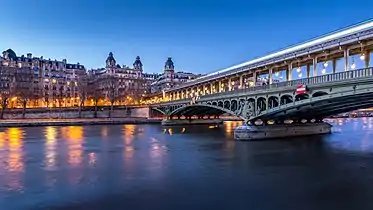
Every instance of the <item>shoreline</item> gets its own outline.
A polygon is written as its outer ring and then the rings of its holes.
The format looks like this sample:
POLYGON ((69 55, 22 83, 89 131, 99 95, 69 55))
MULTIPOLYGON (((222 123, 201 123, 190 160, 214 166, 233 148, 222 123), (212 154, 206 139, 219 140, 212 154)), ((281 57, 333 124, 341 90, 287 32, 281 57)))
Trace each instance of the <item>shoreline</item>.
MULTIPOLYGON (((52 126, 71 126, 94 125, 110 125, 131 124, 157 124, 161 125, 163 118, 67 118, 61 119, 49 118, 51 119, 43 118, 35 118, 33 119, 6 119, 0 120, 0 128, 19 127, 29 127, 52 126)), ((231 119, 223 119, 223 121, 237 121, 237 119, 231 119)))
POLYGON ((119 119, 111 118, 112 119, 106 118, 93 118, 91 119, 87 118, 83 119, 76 118, 72 119, 17 119, 10 119, 0 120, 0 128, 19 127, 29 127, 52 126, 63 126, 98 125, 110 125, 131 124, 160 124, 162 119, 140 118, 117 118, 119 119))

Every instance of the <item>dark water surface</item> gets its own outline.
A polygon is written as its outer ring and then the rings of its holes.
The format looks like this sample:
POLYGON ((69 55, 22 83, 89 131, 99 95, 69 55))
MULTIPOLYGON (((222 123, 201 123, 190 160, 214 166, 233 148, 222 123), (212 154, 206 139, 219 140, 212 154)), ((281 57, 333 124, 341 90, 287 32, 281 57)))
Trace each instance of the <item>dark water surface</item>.
POLYGON ((165 129, 156 125, 86 126, 60 127, 12 128, 0 130, 0 210, 27 209, 133 209, 139 210, 166 209, 178 210, 211 209, 257 209, 264 210, 295 209, 299 210, 318 209, 373 209, 373 118, 333 120, 335 132, 330 135, 308 137, 293 139, 246 142, 237 142, 232 139, 233 130, 238 122, 229 122, 219 128, 205 126, 165 129))

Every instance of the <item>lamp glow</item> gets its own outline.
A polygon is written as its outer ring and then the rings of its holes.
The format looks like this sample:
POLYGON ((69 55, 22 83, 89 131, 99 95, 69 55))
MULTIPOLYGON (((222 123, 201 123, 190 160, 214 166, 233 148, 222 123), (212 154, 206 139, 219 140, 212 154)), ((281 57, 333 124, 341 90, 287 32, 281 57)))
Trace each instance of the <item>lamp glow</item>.
POLYGON ((301 67, 298 67, 297 70, 298 73, 301 72, 301 67))
POLYGON ((328 62, 326 60, 323 65, 325 68, 328 66, 328 62))
POLYGON ((326 74, 326 69, 324 69, 326 68, 322 69, 322 74, 326 74))
POLYGON ((351 65, 351 69, 354 70, 356 68, 356 64, 353 62, 351 65))
POLYGON ((360 59, 361 60, 365 60, 365 54, 361 54, 360 59))

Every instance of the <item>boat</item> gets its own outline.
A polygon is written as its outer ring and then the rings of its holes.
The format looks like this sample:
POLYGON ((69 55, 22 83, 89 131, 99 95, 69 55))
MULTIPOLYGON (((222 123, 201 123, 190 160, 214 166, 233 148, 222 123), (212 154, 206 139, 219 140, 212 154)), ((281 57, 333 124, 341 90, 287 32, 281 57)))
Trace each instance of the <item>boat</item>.
POLYGON ((253 140, 268 139, 290 137, 301 136, 323 134, 330 134, 332 126, 328 123, 323 122, 321 123, 316 123, 294 124, 270 125, 259 125, 261 126, 253 125, 245 125, 236 127, 234 132, 234 136, 235 140, 253 140))

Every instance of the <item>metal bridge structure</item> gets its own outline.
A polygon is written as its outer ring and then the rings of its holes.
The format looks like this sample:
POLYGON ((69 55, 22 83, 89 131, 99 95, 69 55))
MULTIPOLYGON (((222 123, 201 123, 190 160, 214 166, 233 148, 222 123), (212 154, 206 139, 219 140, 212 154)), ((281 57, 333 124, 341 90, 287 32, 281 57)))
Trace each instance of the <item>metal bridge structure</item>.
POLYGON ((253 60, 206 75, 189 82, 163 92, 163 99, 161 103, 151 104, 151 108, 170 118, 218 116, 225 114, 236 116, 244 120, 253 122, 258 120, 267 121, 302 120, 321 119, 333 115, 363 108, 373 107, 373 63, 370 59, 373 55, 373 20, 370 20, 285 49, 253 60))

